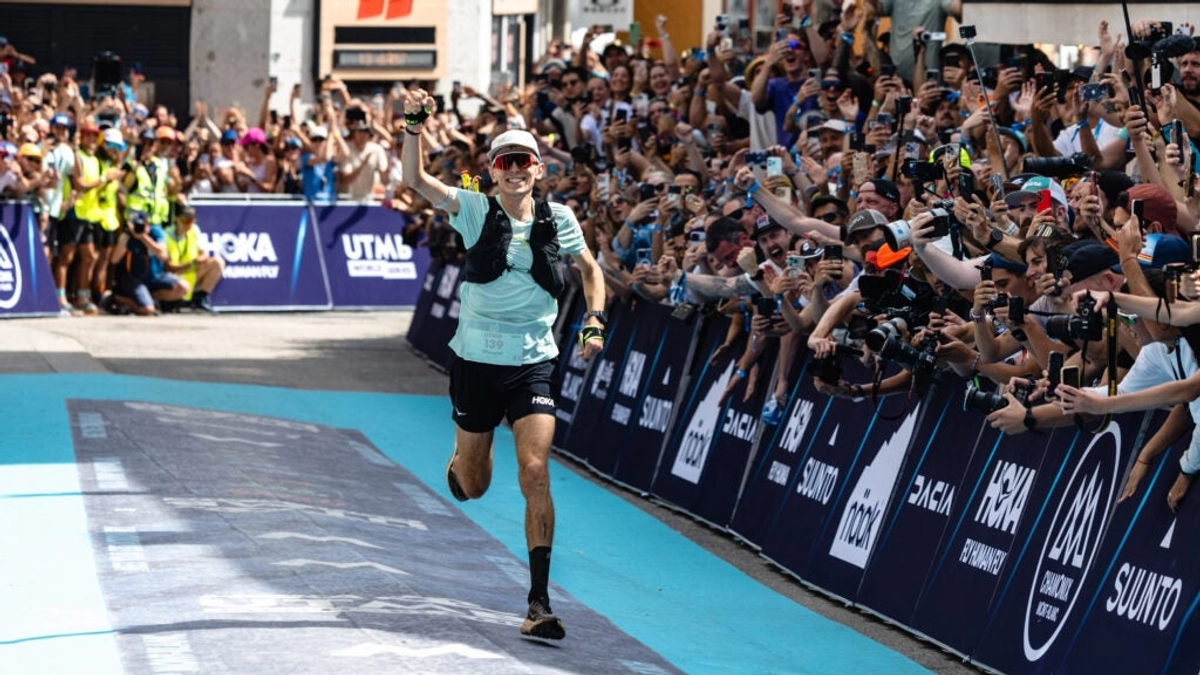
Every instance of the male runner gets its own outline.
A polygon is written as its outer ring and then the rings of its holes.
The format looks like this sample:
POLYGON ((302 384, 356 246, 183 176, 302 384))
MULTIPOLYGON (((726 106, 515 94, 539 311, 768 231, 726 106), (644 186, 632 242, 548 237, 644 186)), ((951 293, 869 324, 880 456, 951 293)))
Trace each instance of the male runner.
POLYGON ((446 469, 449 490, 459 502, 481 497, 491 483, 493 432, 505 416, 511 424, 516 444, 520 486, 526 501, 525 524, 531 575, 527 617, 520 628, 522 635, 562 640, 566 629, 552 612, 548 596, 549 563, 554 527, 554 511, 549 487, 548 462, 555 426, 555 404, 552 384, 558 352, 551 330, 564 281, 558 255, 569 254, 580 271, 589 312, 579 337, 579 356, 589 359, 603 348, 605 287, 599 266, 585 244, 579 224, 569 207, 533 200, 533 186, 545 170, 535 138, 528 131, 510 130, 493 139, 488 155, 491 176, 499 190, 496 197, 446 186, 426 174, 422 167, 421 126, 437 105, 424 90, 410 89, 404 96, 406 132, 401 158, 405 180, 438 209, 444 210, 468 249, 457 331, 450 344, 456 356, 450 375, 450 392, 456 429, 455 449, 446 469))

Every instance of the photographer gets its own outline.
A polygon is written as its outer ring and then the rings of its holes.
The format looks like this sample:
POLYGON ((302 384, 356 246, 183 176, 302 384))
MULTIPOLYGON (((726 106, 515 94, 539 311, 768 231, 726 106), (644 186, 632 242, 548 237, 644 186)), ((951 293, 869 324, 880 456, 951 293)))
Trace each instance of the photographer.
POLYGON ((166 272, 178 275, 191 290, 182 300, 189 302, 193 308, 209 312, 215 311, 212 305, 210 295, 223 276, 225 262, 223 258, 209 255, 200 245, 200 228, 195 224, 196 212, 192 206, 184 204, 177 213, 174 226, 168 230, 165 243, 168 251, 168 259, 164 266, 166 272))
POLYGON ((175 275, 165 271, 165 263, 169 258, 165 232, 160 226, 150 223, 148 214, 137 211, 126 211, 126 230, 119 236, 110 256, 110 261, 117 269, 116 281, 111 298, 117 306, 141 316, 152 316, 157 313, 155 301, 169 301, 182 300, 190 291, 189 286, 175 275))

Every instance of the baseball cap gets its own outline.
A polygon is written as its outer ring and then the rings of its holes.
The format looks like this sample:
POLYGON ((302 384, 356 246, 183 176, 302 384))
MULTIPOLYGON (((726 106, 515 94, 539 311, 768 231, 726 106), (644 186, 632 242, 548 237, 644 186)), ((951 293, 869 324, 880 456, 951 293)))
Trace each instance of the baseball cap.
POLYGON ((312 127, 309 133, 309 137, 313 140, 324 139, 328 138, 328 132, 325 126, 317 125, 312 127))
POLYGON ((81 134, 86 133, 100 133, 99 127, 93 122, 88 121, 83 123, 79 130, 81 134))
POLYGON ((114 128, 110 128, 103 132, 103 140, 105 144, 118 150, 123 151, 126 147, 125 141, 120 131, 114 128))
POLYGON ((895 183, 886 179, 878 178, 867 181, 873 185, 877 194, 892 202, 899 203, 901 199, 899 188, 895 183))
POLYGON ((810 240, 802 240, 798 253, 799 256, 804 259, 811 259, 823 255, 824 249, 823 247, 819 246, 810 240))
POLYGON ((226 129, 222 134, 220 140, 222 144, 236 143, 238 140, 238 136, 236 131, 232 129, 226 129))
POLYGON ((240 140, 239 144, 243 146, 261 144, 267 144, 267 139, 264 130, 258 127, 251 127, 240 140))
POLYGON ((826 121, 817 127, 817 131, 821 131, 828 130, 844 134, 847 132, 847 124, 841 120, 833 120, 831 119, 826 121))
POLYGON ((176 131, 173 127, 167 126, 161 126, 156 129, 155 136, 157 139, 174 141, 176 138, 176 131))
POLYGON ((65 113, 57 113, 51 117, 50 122, 51 126, 67 127, 71 126, 71 120, 65 113))
POLYGON ((24 157, 31 157, 41 159, 43 155, 41 148, 35 144, 31 143, 25 143, 19 147, 18 155, 24 157))
POLYGON ((488 152, 488 160, 489 164, 493 163, 497 157, 510 151, 519 151, 531 153, 540 163, 542 158, 535 139, 530 132, 522 130, 508 130, 494 139, 488 152))
POLYGON ((885 243, 876 250, 867 252, 864 257, 866 262, 872 264, 879 270, 884 270, 906 260, 912 249, 911 247, 905 247, 897 251, 893 251, 887 243, 885 243))
POLYGON ((843 236, 843 242, 849 242, 852 236, 857 233, 864 232, 879 227, 886 226, 889 222, 888 218, 878 211, 873 209, 865 209, 857 211, 850 219, 845 227, 845 232, 843 236))
POLYGON ((1164 190, 1158 186, 1144 183, 1135 185, 1127 190, 1130 200, 1142 200, 1143 215, 1147 221, 1144 225, 1154 222, 1158 222, 1164 230, 1175 231, 1178 212, 1175 200, 1164 190))
POLYGON ((1094 275, 1111 269, 1115 266, 1119 267, 1119 258, 1116 252, 1105 244, 1093 239, 1087 239, 1071 243, 1061 250, 1067 259, 1066 270, 1070 272, 1072 283, 1076 283, 1094 275))
MULTIPOLYGON (((1169 264, 1190 262, 1190 252, 1188 243, 1178 236, 1160 233, 1151 233, 1146 235, 1143 247, 1138 255, 1139 265, 1143 268, 1161 268, 1169 264)), ((1119 264, 1113 271, 1120 272, 1119 264)))
POLYGON ((771 218, 767 214, 762 214, 756 220, 753 236, 756 238, 761 235, 776 229, 782 229, 783 227, 780 223, 771 218))
POLYGON ((293 136, 287 138, 284 144, 286 148, 301 148, 303 144, 300 139, 293 136))
POLYGON ((1021 189, 1022 192, 1031 193, 1038 193, 1046 189, 1050 190, 1052 200, 1056 202, 1061 206, 1068 207, 1068 201, 1064 190, 1061 185, 1050 178, 1043 176, 1034 176, 1025 181, 1021 189))

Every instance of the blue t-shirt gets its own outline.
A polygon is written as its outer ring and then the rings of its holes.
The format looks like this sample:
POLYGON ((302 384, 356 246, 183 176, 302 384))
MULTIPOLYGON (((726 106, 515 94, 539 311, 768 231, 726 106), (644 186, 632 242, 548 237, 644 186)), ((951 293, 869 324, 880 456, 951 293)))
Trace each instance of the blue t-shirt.
POLYGON ((306 201, 325 203, 336 201, 335 163, 332 161, 310 165, 312 153, 303 153, 301 157, 301 176, 306 201))
MULTIPOLYGON (((552 334, 552 327, 557 315, 557 300, 538 285, 529 272, 534 261, 529 241, 533 220, 519 222, 510 217, 513 233, 507 256, 508 270, 495 280, 486 284, 463 282, 460 288, 460 304, 458 329, 449 345, 460 358, 471 361, 501 365, 516 365, 540 363, 555 358, 559 353, 552 334)), ((489 208, 488 196, 480 193, 451 189, 458 195, 459 213, 450 216, 449 223, 462 236, 465 246, 469 248, 479 240, 489 208)), ((550 203, 556 225, 560 252, 565 255, 579 255, 586 247, 581 228, 571 209, 562 204, 550 203)))
MULTIPOLYGON (((786 148, 792 147, 796 141, 797 135, 784 130, 787 113, 807 77, 793 82, 786 77, 774 77, 768 81, 766 95, 771 107, 775 114, 776 136, 778 143, 786 148)), ((815 96, 804 101, 797 111, 802 113, 817 109, 818 105, 817 97, 815 96)))

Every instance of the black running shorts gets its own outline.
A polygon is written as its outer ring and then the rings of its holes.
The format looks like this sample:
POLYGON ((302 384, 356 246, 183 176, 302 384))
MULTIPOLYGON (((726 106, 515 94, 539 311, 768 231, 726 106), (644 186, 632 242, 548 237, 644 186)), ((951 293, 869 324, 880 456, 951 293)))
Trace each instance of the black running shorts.
POLYGON ((450 396, 453 407, 452 416, 456 424, 465 431, 479 433, 492 432, 506 417, 510 424, 527 415, 540 413, 554 415, 556 409, 553 382, 556 365, 556 360, 518 366, 497 365, 468 361, 455 357, 450 369, 450 396))

